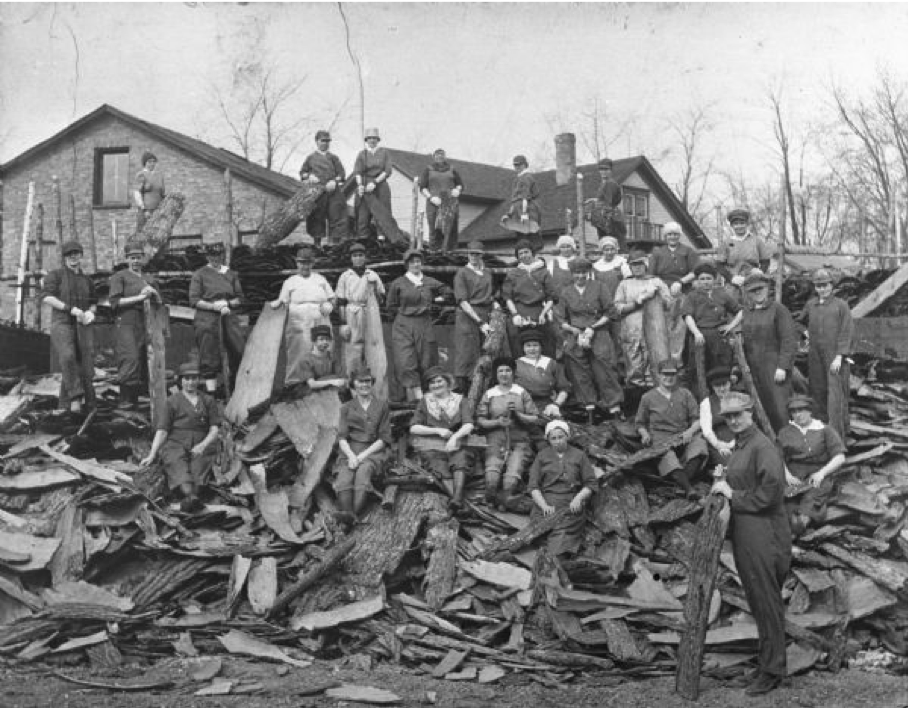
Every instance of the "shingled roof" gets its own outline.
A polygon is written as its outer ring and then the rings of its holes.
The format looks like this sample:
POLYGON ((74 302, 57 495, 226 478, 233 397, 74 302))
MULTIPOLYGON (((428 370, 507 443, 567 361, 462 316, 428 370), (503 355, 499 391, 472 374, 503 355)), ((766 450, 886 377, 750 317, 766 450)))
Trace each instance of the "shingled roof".
POLYGON ((7 173, 39 154, 57 142, 64 139, 103 117, 111 117, 149 134, 155 138, 204 162, 221 170, 229 168, 233 175, 281 195, 289 197, 300 188, 301 183, 295 179, 281 174, 249 161, 231 152, 214 146, 165 127, 143 120, 107 104, 103 105, 47 139, 0 166, 0 174, 7 173))
MULTIPOLYGON (((635 172, 639 172, 654 194, 664 203, 696 247, 707 248, 711 246, 710 241, 645 156, 637 156, 614 160, 613 177, 621 185, 635 172)), ((541 210, 543 234, 549 235, 564 232, 566 208, 576 212, 576 188, 574 182, 561 186, 556 185, 556 170, 549 170, 535 174, 540 193, 539 205, 541 210)), ((492 207, 471 223, 460 235, 460 242, 467 242, 476 239, 484 241, 504 240, 513 236, 499 225, 501 217, 509 210, 510 185, 503 202, 492 207)), ((595 197, 600 183, 597 164, 581 165, 579 169, 584 178, 583 191, 585 199, 595 197)), ((514 173, 510 172, 510 180, 513 181, 514 173)))

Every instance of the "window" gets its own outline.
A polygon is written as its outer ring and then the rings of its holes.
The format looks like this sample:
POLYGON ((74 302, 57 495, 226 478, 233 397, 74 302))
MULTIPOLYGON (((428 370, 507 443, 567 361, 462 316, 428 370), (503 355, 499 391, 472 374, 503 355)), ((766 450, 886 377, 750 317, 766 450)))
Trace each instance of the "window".
POLYGON ((94 205, 101 207, 127 207, 129 202, 129 148, 104 148, 95 150, 94 189, 94 205))
POLYGON ((624 204, 624 210, 627 217, 632 217, 639 220, 647 220, 649 217, 648 202, 648 194, 640 193, 630 193, 625 189, 624 204))

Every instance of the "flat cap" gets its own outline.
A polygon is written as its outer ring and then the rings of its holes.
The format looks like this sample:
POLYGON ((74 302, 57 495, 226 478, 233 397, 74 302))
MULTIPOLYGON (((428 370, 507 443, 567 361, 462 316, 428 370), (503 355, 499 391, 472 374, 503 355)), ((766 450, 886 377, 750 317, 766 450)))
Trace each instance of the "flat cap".
POLYGON ((751 410, 754 406, 753 401, 748 394, 732 391, 727 394, 721 401, 720 406, 720 414, 737 413, 744 411, 751 410))

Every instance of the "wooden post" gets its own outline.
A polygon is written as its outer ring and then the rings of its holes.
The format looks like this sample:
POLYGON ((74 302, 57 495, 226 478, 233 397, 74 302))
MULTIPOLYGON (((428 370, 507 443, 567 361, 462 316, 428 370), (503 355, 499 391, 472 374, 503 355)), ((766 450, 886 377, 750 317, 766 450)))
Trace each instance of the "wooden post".
POLYGON ((76 223, 76 209, 74 196, 71 192, 69 195, 69 225, 70 235, 73 240, 79 241, 79 236, 76 223))
POLYGON ((16 307, 15 322, 20 325, 24 323, 24 311, 27 263, 29 234, 34 203, 35 189, 34 181, 29 181, 26 208, 24 219, 17 276, 16 307))
POLYGON ((117 254, 119 253, 119 243, 116 219, 112 215, 110 218, 112 241, 111 266, 112 271, 116 263, 117 254))
MULTIPOLYGON (((411 235, 410 244, 411 248, 415 248, 421 250, 422 245, 421 241, 417 240, 418 232, 417 224, 419 196, 419 181, 418 177, 414 177, 413 181, 412 190, 411 221, 411 235)), ((433 232, 432 224, 430 226, 429 231, 430 239, 433 232)))
MULTIPOLYGON (((859 253, 864 254, 866 247, 866 217, 862 208, 859 212, 860 225, 859 232, 859 253)), ((862 269, 865 264, 865 259, 863 255, 859 259, 862 269)))
POLYGON ((698 392, 700 401, 705 400, 709 395, 709 390, 708 383, 706 379, 705 360, 705 344, 701 346, 695 344, 693 345, 698 392))
POLYGON ((729 514, 724 497, 711 494, 696 528, 695 541, 692 545, 688 564, 689 580, 684 609, 685 626, 679 647, 675 691, 688 700, 698 699, 700 674, 711 601, 715 588, 720 554, 728 524, 729 514))
MULTIPOLYGON (((36 219, 35 256, 34 272, 35 284, 39 291, 42 283, 43 259, 44 212, 43 204, 37 204, 36 219)), ((40 330, 42 326, 42 315, 43 303, 41 299, 37 297, 35 305, 35 320, 34 325, 36 329, 40 330)))
MULTIPOLYGON (((62 245, 64 241, 63 232, 62 209, 62 201, 59 180, 55 174, 52 178, 53 184, 53 192, 55 216, 55 229, 58 244, 62 250, 62 245)), ((62 253, 61 255, 61 264, 62 262, 62 253)))
POLYGON ((91 256, 93 272, 98 272, 98 254, 96 237, 93 218, 93 207, 89 206, 87 211, 88 217, 88 232, 91 251, 91 256))
POLYGON ((586 232, 584 216, 583 189, 583 176, 578 167, 576 175, 576 192, 579 233, 580 242, 579 247, 580 257, 586 259, 586 232))
POLYGON ((225 202, 224 206, 225 212, 225 218, 227 233, 227 237, 231 247, 240 246, 238 231, 234 223, 233 210, 232 177, 231 171, 228 167, 224 172, 225 192, 225 202))

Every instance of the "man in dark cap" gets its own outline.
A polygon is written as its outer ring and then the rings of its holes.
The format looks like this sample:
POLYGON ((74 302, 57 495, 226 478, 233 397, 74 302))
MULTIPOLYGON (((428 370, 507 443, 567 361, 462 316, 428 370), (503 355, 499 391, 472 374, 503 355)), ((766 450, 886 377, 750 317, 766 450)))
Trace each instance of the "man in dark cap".
POLYGON ((233 310, 242 304, 243 292, 238 275, 225 264, 225 250, 224 243, 210 243, 206 248, 208 264, 194 272, 190 282, 189 295, 190 305, 195 308, 194 326, 196 346, 199 352, 199 367, 207 392, 214 393, 217 389, 217 377, 222 368, 221 339, 227 349, 231 378, 234 378, 241 362, 245 344, 245 335, 233 310))
POLYGON ((300 369, 300 377, 304 385, 297 395, 300 397, 314 390, 328 388, 345 389, 348 383, 342 361, 334 352, 332 329, 330 325, 318 325, 311 328, 310 335, 313 344, 311 352, 303 357, 300 369))
POLYGON ((522 155, 516 155, 513 160, 513 167, 517 174, 513 183, 509 209, 502 219, 503 224, 510 219, 519 222, 522 232, 526 233, 536 252, 542 248, 542 240, 539 234, 541 227, 541 213, 538 203, 540 192, 534 176, 530 173, 527 158, 522 155))
POLYGON ((786 651, 785 608, 782 597, 782 587, 786 579, 791 559, 791 533, 784 503, 785 478, 783 461, 777 447, 754 425, 752 400, 747 394, 731 392, 722 400, 721 413, 735 437, 735 446, 727 465, 727 474, 714 483, 712 492, 728 498, 731 512, 730 532, 736 568, 758 630, 758 666, 745 692, 749 695, 765 694, 778 687, 786 675, 786 651))
POLYGON ((730 367, 734 362, 734 353, 725 338, 740 323, 742 316, 740 305, 726 290, 716 287, 717 271, 713 265, 704 263, 697 266, 694 271, 696 286, 684 300, 680 313, 694 341, 694 346, 704 348, 704 365, 706 370, 720 366, 730 367))
POLYGON ((331 137, 328 131, 318 130, 315 137, 316 150, 307 156, 300 170, 300 179, 312 185, 319 184, 325 187, 325 194, 318 199, 314 208, 306 220, 306 229, 318 247, 327 233, 330 244, 337 244, 347 237, 347 206, 342 187, 345 179, 345 170, 339 158, 329 151, 331 137))
POLYGON ((658 445, 680 434, 682 442, 669 450, 659 459, 658 468, 661 477, 671 475, 689 498, 695 498, 696 494, 691 485, 699 472, 708 455, 708 449, 700 431, 700 411, 695 399, 688 389, 680 387, 678 381, 679 366, 677 361, 669 359, 658 363, 658 384, 641 398, 636 416, 636 427, 645 446, 658 445))
POLYGON ((737 208, 728 212, 727 219, 733 231, 731 242, 727 244, 723 242, 720 246, 716 259, 728 269, 723 273, 736 287, 741 287, 745 278, 751 269, 758 268, 763 272, 767 272, 774 249, 754 234, 750 224, 750 213, 745 209, 737 208))
POLYGON ((491 272, 485 267, 483 262, 484 246, 480 241, 473 241, 467 247, 468 263, 456 272, 453 284, 454 294, 458 307, 455 318, 455 361, 454 372, 460 393, 467 393, 474 368, 481 353, 484 339, 490 330, 489 320, 493 309, 495 290, 491 272))
POLYGON ((142 231, 146 222, 160 205, 166 195, 163 173, 156 169, 158 160, 155 154, 150 151, 145 151, 141 158, 142 169, 136 176, 133 194, 134 203, 138 210, 136 234, 142 231))
POLYGON ((366 344, 367 338, 375 341, 383 348, 383 337, 378 314, 378 305, 385 295, 385 288, 378 274, 373 270, 366 267, 366 249, 361 243, 354 243, 350 248, 351 267, 342 274, 338 280, 335 292, 342 322, 340 329, 341 338, 345 341, 344 358, 346 370, 350 372, 368 366, 375 374, 382 398, 387 398, 386 361, 378 362, 370 360, 371 352, 367 350, 366 344), (374 332, 369 329, 369 323, 378 324, 374 332), (370 308, 374 308, 376 316, 370 318, 370 308))
POLYGON ((440 148, 433 152, 433 162, 424 169, 419 179, 419 188, 426 200, 426 215, 430 237, 429 246, 433 250, 451 251, 456 248, 458 237, 458 210, 457 201, 463 189, 463 182, 458 172, 447 162, 445 151, 440 148), (444 207, 453 211, 453 218, 449 218, 445 224, 443 205, 446 199, 449 203, 444 207))
POLYGON ((597 230, 599 239, 610 236, 618 240, 620 249, 624 250, 626 246, 626 230, 623 209, 623 190, 620 184, 613 178, 613 161, 607 157, 599 161, 598 169, 600 184, 595 200, 591 200, 592 204, 591 219, 597 230))
POLYGON ((59 408, 77 413, 81 413, 83 402, 91 407, 95 403, 95 392, 93 387, 94 369, 94 349, 93 326, 97 305, 97 298, 92 280, 82 272, 81 264, 83 252, 82 246, 76 241, 67 241, 62 246, 63 266, 49 272, 44 280, 41 300, 52 308, 50 339, 60 363, 62 378, 59 399, 59 408))
POLYGON ((555 308, 555 321, 563 341, 563 350, 567 373, 573 388, 575 397, 588 408, 598 406, 617 418, 622 415, 621 406, 624 396, 617 374, 617 358, 613 343, 606 326, 609 320, 617 316, 609 290, 604 283, 590 279, 591 263, 582 257, 570 262, 574 283, 563 288, 555 308))

